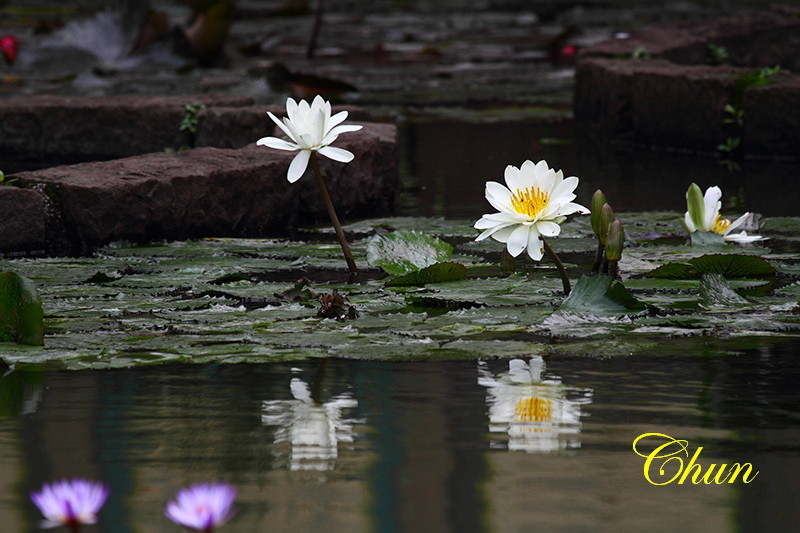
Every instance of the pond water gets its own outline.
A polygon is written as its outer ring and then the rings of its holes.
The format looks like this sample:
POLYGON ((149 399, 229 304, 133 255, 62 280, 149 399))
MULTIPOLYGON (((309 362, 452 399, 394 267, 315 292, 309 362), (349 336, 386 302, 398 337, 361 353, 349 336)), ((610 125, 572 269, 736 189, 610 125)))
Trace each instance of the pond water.
POLYGON ((5 532, 36 531, 39 517, 26 495, 45 481, 64 476, 86 476, 107 481, 114 489, 97 525, 85 529, 98 532, 179 531, 162 515, 165 503, 183 483, 222 479, 238 486, 237 515, 223 530, 233 532, 413 532, 632 531, 761 532, 796 531, 800 490, 800 429, 798 423, 800 366, 797 342, 725 354, 713 351, 664 356, 656 353, 631 358, 528 358, 516 360, 377 362, 334 359, 254 365, 174 365, 104 371, 40 372, 35 370, 11 373, 0 378, 4 407, 0 421, 0 517, 5 532), (649 431, 687 440, 690 451, 703 447, 698 462, 706 469, 715 464, 751 463, 758 474, 751 483, 650 485, 644 478, 644 459, 631 451, 634 438, 649 431))

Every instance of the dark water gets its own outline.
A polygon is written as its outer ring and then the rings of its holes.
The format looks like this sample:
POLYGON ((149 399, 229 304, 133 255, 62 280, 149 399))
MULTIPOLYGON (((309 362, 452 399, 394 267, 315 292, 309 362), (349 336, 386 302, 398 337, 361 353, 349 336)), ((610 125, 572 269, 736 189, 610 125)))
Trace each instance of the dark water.
POLYGON ((204 480, 224 480, 239 486, 238 515, 221 530, 233 532, 427 532, 632 531, 763 532, 796 531, 800 490, 800 342, 792 342, 735 353, 701 353, 609 359, 532 357, 523 368, 510 374, 508 360, 391 363, 333 360, 255 365, 184 365, 108 371, 48 372, 11 372, 0 380, 3 415, 0 419, 0 521, 4 532, 36 531, 39 516, 26 495, 46 481, 66 475, 103 479, 114 488, 98 524, 85 531, 155 532, 180 530, 163 516, 164 505, 181 485, 204 480), (632 440, 649 431, 687 440, 691 451, 703 446, 699 462, 706 468, 713 464, 751 463, 758 474, 751 483, 650 485, 644 478, 644 459, 632 452, 632 440))

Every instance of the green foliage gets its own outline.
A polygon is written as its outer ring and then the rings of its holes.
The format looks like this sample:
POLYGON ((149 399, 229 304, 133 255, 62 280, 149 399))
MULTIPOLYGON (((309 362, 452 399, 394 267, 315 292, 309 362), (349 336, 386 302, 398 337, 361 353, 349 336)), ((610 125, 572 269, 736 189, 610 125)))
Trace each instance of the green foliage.
POLYGON ((769 262, 762 258, 756 256, 736 254, 709 254, 690 259, 685 262, 673 262, 665 264, 647 273, 648 277, 664 279, 700 279, 703 274, 718 274, 728 278, 762 278, 775 276, 776 270, 769 262))
POLYGON ((738 95, 741 97, 746 90, 750 88, 762 86, 772 83, 773 79, 771 79, 781 71, 780 65, 775 65, 777 66, 764 68, 759 71, 740 75, 737 79, 735 87, 738 95))
POLYGON ((622 283, 616 280, 611 275, 599 274, 590 276, 585 275, 580 278, 568 296, 562 303, 559 309, 563 311, 568 311, 594 314, 640 312, 646 309, 646 305, 633 297, 627 290, 622 283))
POLYGON ((453 251, 452 246, 446 242, 417 231, 396 231, 391 233, 377 235, 370 240, 367 247, 367 260, 370 265, 379 267, 389 274, 396 275, 401 275, 416 271, 436 263, 449 260, 453 251))
POLYGON ((186 111, 178 130, 187 132, 191 134, 195 134, 197 130, 198 120, 198 113, 206 108, 205 104, 199 103, 192 103, 184 106, 186 111))
POLYGON ((710 43, 707 48, 707 61, 712 64, 718 65, 724 63, 729 59, 729 55, 727 50, 724 46, 720 46, 712 43, 710 43))
POLYGON ((435 283, 461 280, 465 278, 467 270, 465 265, 456 262, 448 261, 433 264, 419 270, 413 271, 387 281, 386 286, 419 286, 431 283, 435 283))
POLYGON ((723 110, 730 116, 724 119, 724 122, 730 124, 735 124, 739 126, 743 126, 744 116, 744 110, 731 104, 726 104, 723 110))
POLYGON ((725 243, 723 235, 712 232, 691 232, 690 237, 692 246, 715 246, 724 245, 725 243))
POLYGON ((42 302, 32 281, 13 272, 0 272, 0 342, 12 342, 29 345, 43 345, 44 339, 43 316, 42 302))
POLYGON ((728 154, 732 154, 740 147, 742 139, 739 137, 728 137, 725 143, 718 145, 717 149, 728 154))
POLYGON ((15 178, 8 180, 5 179, 5 175, 1 170, 0 172, 0 186, 5 185, 10 185, 16 181, 17 181, 16 178, 15 178))
POLYGON ((637 46, 631 54, 631 59, 651 59, 652 57, 648 50, 643 46, 637 46))

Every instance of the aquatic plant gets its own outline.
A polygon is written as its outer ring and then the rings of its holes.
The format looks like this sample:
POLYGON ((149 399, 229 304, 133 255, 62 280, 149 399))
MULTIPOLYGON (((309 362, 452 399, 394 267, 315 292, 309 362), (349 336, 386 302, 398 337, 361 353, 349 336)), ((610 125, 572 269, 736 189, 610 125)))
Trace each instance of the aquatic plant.
POLYGON ((348 112, 343 111, 331 116, 331 104, 318 95, 314 99, 310 105, 304 100, 298 102, 288 97, 286 106, 288 117, 280 120, 269 111, 269 116, 288 137, 290 141, 270 136, 259 139, 256 144, 280 150, 299 151, 288 167, 287 179, 292 184, 301 178, 310 163, 317 179, 318 185, 351 273, 356 275, 357 269, 320 171, 316 153, 336 161, 346 163, 352 161, 355 155, 347 150, 331 146, 341 133, 359 131, 362 125, 346 125, 340 124, 347 118, 348 112))
POLYGON ((46 518, 42 523, 42 527, 55 527, 59 525, 67 526, 72 532, 77 532, 82 524, 93 524, 97 522, 97 514, 104 504, 110 492, 109 488, 102 483, 76 478, 76 479, 56 481, 51 483, 45 483, 40 491, 31 493, 30 497, 33 502, 46 518))
POLYGON ((169 519, 191 531, 209 533, 229 520, 235 512, 232 506, 237 494, 236 488, 226 483, 200 483, 180 490, 175 500, 168 503, 164 513, 169 519))
MULTIPOLYGON (((732 222, 728 219, 720 215, 722 193, 720 188, 716 186, 709 187, 704 195, 696 184, 692 183, 686 193, 687 205, 687 210, 684 216, 684 224, 691 235, 697 232, 717 235, 724 241, 747 243, 765 239, 759 235, 748 235, 745 230, 735 234, 731 232, 745 223, 751 215, 749 212, 744 214, 732 222)), ((697 239, 693 235, 693 240, 697 239)))
POLYGON ((576 213, 587 214, 591 211, 572 201, 577 197, 573 192, 580 181, 574 176, 564 179, 562 170, 556 171, 550 168, 545 160, 534 163, 527 159, 519 168, 510 165, 505 168, 505 186, 496 182, 487 182, 485 191, 486 199, 499 212, 484 215, 473 226, 483 232, 475 239, 479 241, 489 237, 506 244, 506 249, 511 256, 516 257, 526 250, 529 257, 535 261, 541 260, 545 251, 553 259, 561 274, 565 295, 570 291, 569 280, 562 264, 547 242, 544 237, 554 237, 560 234, 560 225, 568 215, 576 213))

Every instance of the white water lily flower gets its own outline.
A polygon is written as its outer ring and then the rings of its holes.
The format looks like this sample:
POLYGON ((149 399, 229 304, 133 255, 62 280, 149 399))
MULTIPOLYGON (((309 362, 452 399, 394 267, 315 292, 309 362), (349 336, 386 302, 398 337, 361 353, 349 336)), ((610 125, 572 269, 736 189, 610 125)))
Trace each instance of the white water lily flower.
POLYGON ((544 244, 540 237, 554 237, 560 233, 560 225, 568 215, 575 213, 588 214, 588 208, 572 202, 577 197, 573 192, 578 184, 578 178, 573 176, 564 179, 561 169, 557 172, 548 167, 547 162, 543 160, 535 164, 528 159, 518 168, 511 165, 506 167, 504 178, 507 186, 494 182, 487 182, 485 194, 488 201, 499 212, 485 215, 475 223, 474 228, 484 231, 475 239, 479 241, 489 237, 506 244, 508 252, 515 257, 527 249, 528 255, 534 260, 538 261, 543 257, 544 244))
POLYGON ((299 151, 289 166, 287 178, 290 183, 297 181, 305 172, 312 152, 316 152, 336 161, 347 163, 354 159, 354 154, 341 148, 330 146, 341 133, 357 131, 361 129, 362 125, 340 125, 348 116, 348 111, 342 111, 331 117, 331 104, 318 95, 314 99, 310 105, 304 100, 298 102, 288 97, 286 106, 288 117, 280 121, 272 112, 267 112, 270 117, 290 139, 290 141, 274 137, 265 137, 258 140, 256 144, 287 151, 299 151))
POLYGON ((753 242, 766 239, 759 235, 748 235, 745 230, 735 234, 730 233, 735 229, 739 227, 752 215, 747 212, 732 222, 728 219, 720 215, 722 191, 718 186, 709 187, 703 196, 702 202, 698 201, 700 192, 699 187, 693 183, 687 192, 687 205, 688 209, 684 216, 684 223, 690 233, 697 232, 711 232, 722 236, 725 241, 744 243, 753 242), (691 195, 695 195, 698 199, 692 202, 691 195))

